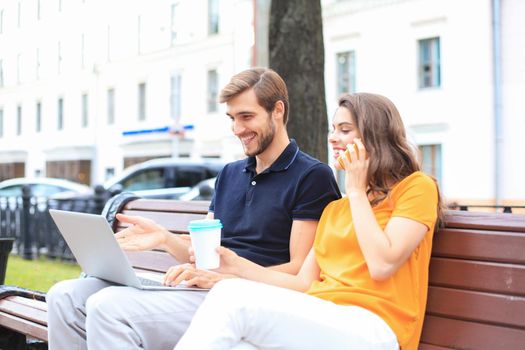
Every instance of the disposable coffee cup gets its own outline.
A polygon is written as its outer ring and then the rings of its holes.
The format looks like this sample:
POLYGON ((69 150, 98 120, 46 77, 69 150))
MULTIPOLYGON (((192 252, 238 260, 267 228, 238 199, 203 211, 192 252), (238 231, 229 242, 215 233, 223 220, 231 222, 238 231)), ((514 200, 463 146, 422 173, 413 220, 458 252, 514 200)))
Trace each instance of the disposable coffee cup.
POLYGON ((188 227, 195 256, 195 264, 198 269, 214 269, 220 267, 220 257, 216 250, 220 246, 221 236, 221 230, 223 226, 219 219, 209 220, 191 220, 188 227))

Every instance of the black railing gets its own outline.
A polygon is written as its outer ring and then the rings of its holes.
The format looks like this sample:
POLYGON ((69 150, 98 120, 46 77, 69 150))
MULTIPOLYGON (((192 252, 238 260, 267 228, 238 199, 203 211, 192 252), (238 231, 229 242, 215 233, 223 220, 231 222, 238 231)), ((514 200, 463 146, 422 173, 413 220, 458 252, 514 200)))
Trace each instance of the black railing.
POLYGON ((505 213, 512 213, 517 209, 525 209, 525 206, 515 205, 487 205, 465 204, 454 204, 456 203, 448 205, 448 209, 466 211, 480 209, 485 210, 489 209, 494 209, 494 211, 505 213))
POLYGON ((50 200, 46 198, 31 196, 30 189, 27 185, 23 188, 21 197, 0 197, 0 237, 15 237, 12 253, 19 255, 26 259, 32 259, 44 256, 54 259, 73 260, 73 256, 49 214, 49 209, 56 209, 100 214, 108 197, 102 186, 95 188, 95 196, 84 199, 50 200))

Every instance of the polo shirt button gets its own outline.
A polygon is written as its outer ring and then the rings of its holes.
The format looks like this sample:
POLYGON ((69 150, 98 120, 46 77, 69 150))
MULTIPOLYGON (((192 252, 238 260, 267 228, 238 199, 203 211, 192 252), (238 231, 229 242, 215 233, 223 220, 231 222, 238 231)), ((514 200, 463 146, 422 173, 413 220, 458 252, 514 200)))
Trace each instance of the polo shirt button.
POLYGON ((256 185, 256 181, 252 181, 251 183, 254 187, 256 185))

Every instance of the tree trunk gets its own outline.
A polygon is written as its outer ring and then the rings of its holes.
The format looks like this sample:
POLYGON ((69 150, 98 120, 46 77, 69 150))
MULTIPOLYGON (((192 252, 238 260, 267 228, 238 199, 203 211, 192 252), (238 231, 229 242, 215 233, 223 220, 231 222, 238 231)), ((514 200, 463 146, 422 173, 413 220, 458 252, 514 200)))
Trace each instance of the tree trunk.
POLYGON ((290 113, 287 129, 290 137, 296 139, 301 149, 323 162, 327 162, 327 139, 328 125, 325 96, 324 75, 324 46, 323 39, 321 5, 320 0, 273 0, 271 4, 269 32, 269 66, 280 74, 287 84, 289 93, 290 113))

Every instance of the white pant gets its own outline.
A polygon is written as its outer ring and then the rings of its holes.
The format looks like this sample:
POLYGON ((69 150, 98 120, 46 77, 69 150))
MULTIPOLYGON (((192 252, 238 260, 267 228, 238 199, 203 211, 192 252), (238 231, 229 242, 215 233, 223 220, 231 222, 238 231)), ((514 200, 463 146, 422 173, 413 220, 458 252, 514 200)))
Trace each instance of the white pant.
POLYGON ((251 345, 257 349, 285 349, 289 350, 324 349, 336 350, 341 349, 398 349, 396 335, 380 317, 362 307, 338 305, 306 294, 255 282, 238 279, 220 281, 210 292, 194 317, 188 330, 177 345, 175 350, 187 350, 204 349, 211 350, 239 348, 251 345))
POLYGON ((69 349, 145 349, 152 350, 173 348, 187 328, 195 312, 206 296, 207 292, 195 291, 144 291, 130 287, 115 286, 95 278, 83 278, 56 283, 47 294, 49 350, 69 349))

